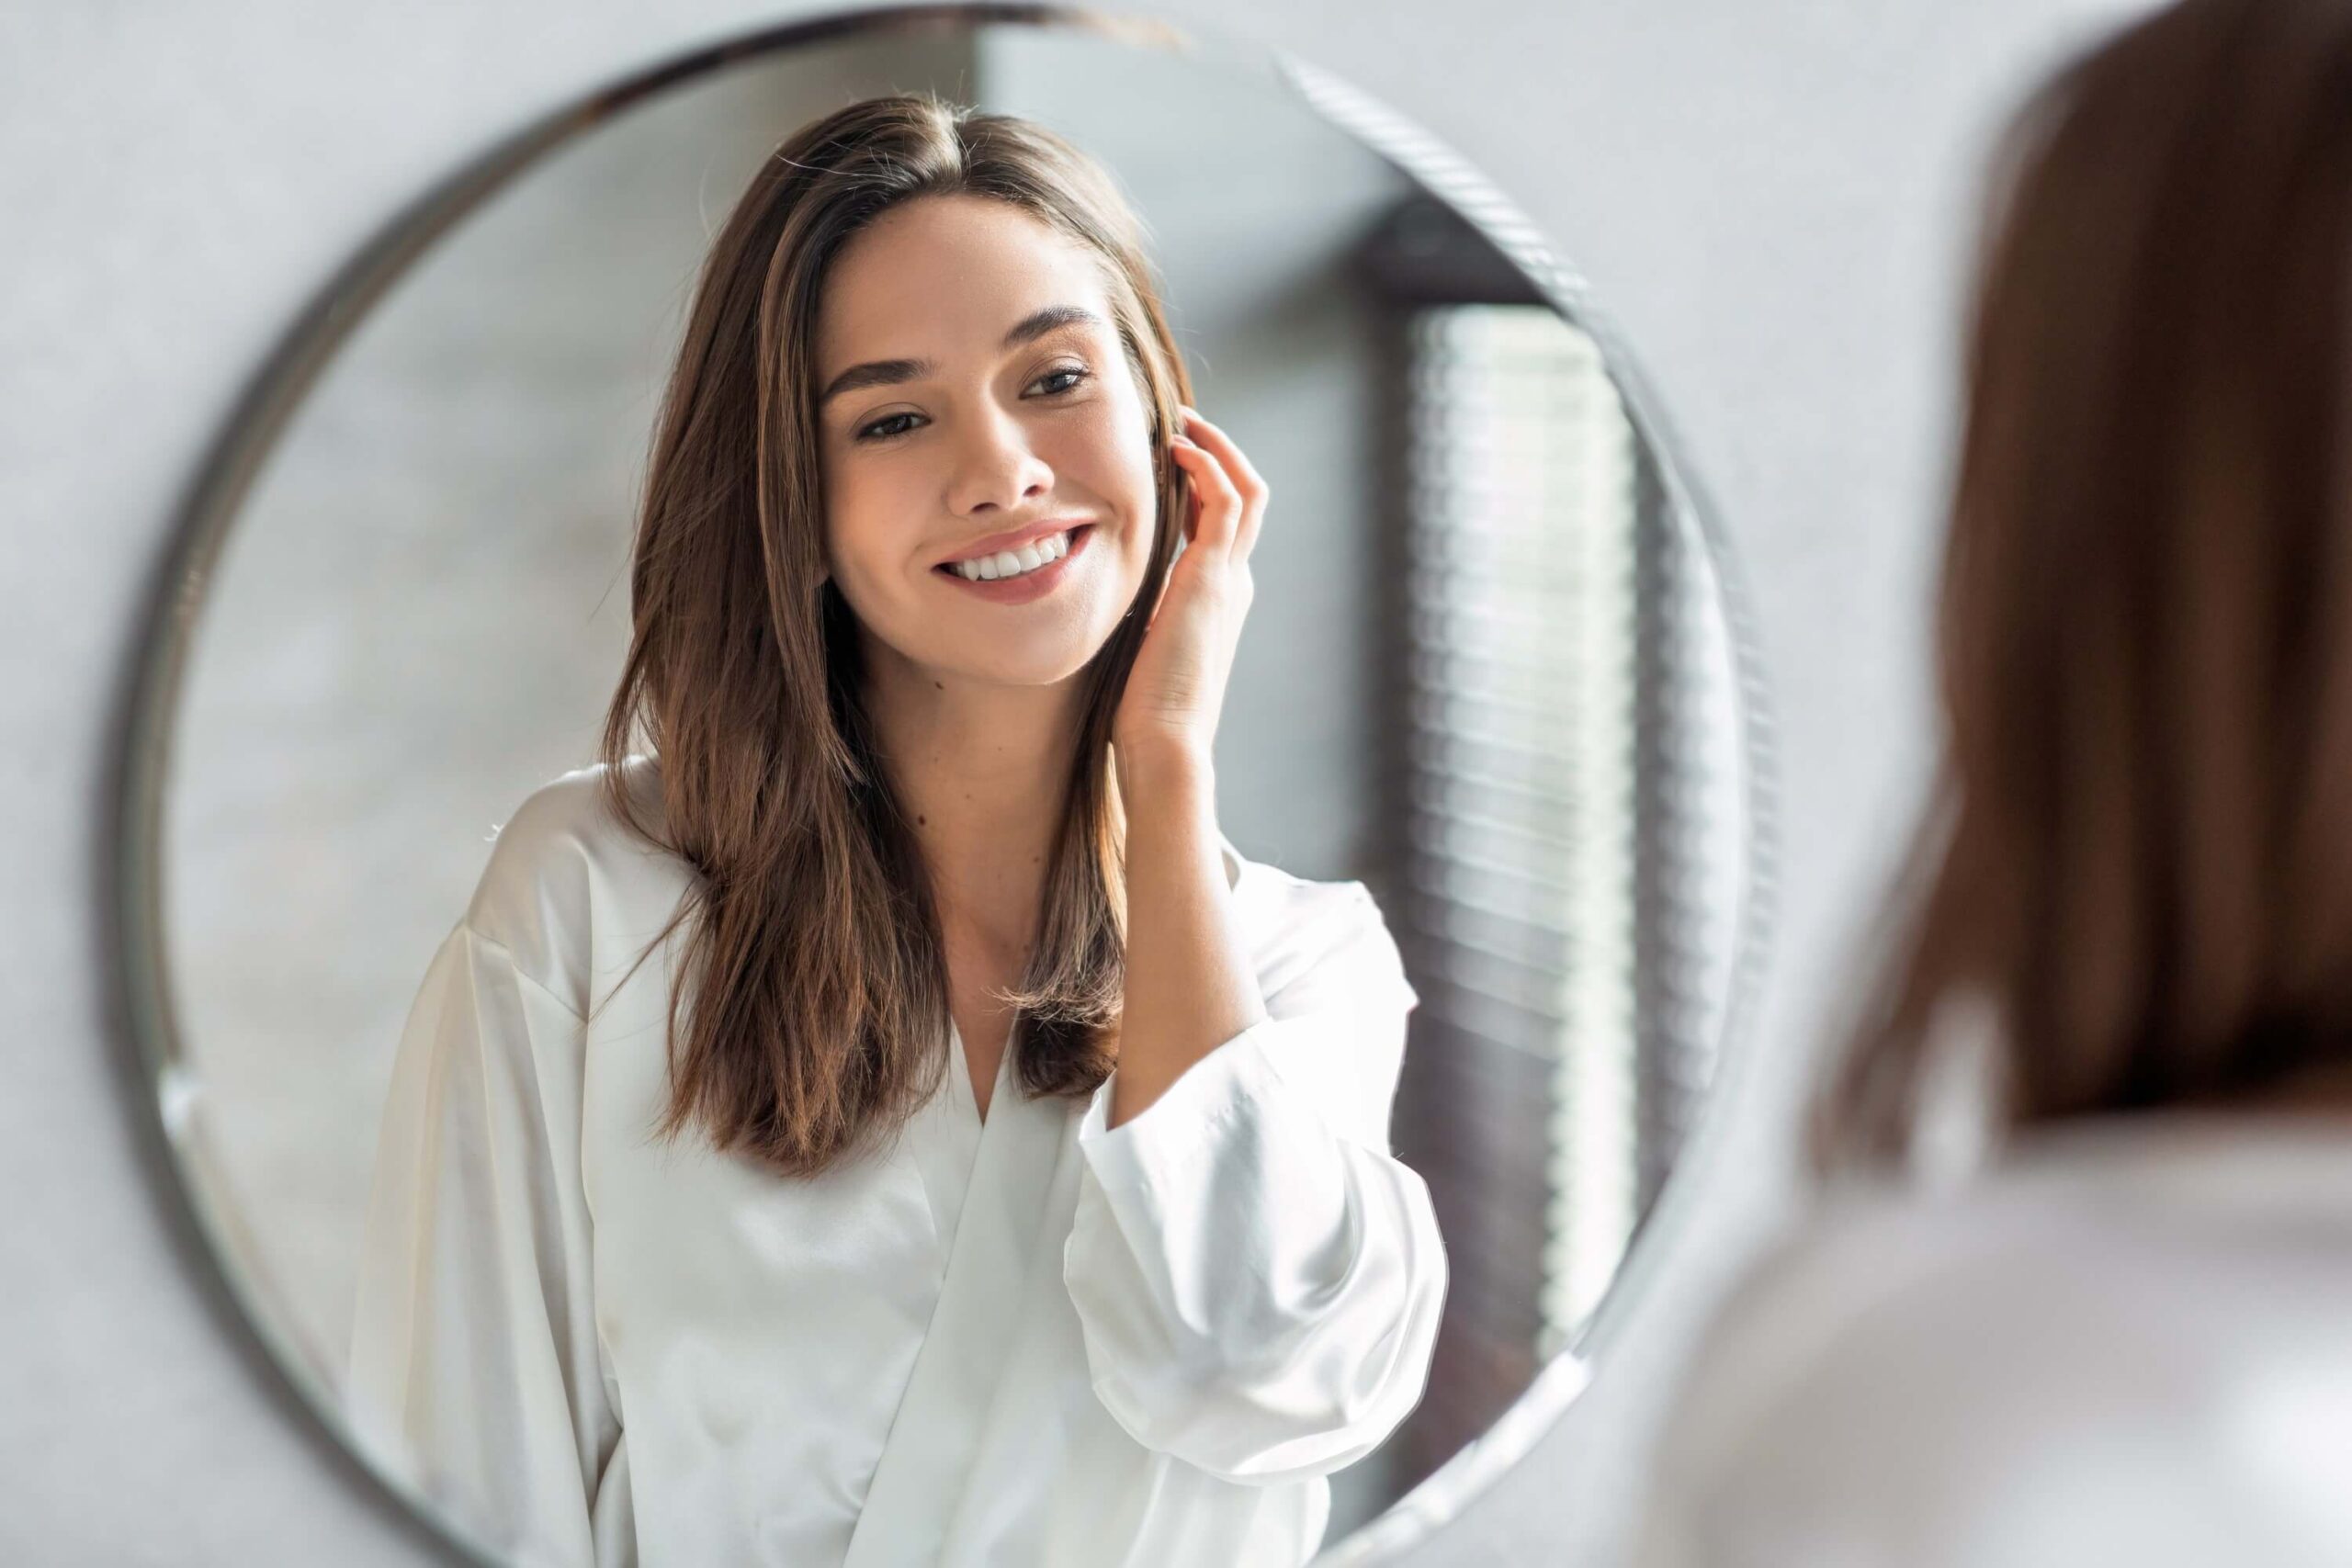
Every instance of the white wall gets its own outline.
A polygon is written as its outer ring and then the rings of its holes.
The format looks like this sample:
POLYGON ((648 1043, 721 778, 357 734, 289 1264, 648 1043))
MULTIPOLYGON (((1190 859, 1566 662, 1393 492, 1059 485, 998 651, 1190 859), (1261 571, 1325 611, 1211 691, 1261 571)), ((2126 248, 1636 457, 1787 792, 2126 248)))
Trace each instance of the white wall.
MULTIPOLYGON (((171 7, 81 2, 0 8, 0 807, 17 825, 0 869, 0 1561, 106 1564, 424 1561, 417 1534, 375 1505, 349 1465, 305 1439, 181 1241, 127 1092, 91 887, 107 826, 102 792, 112 719, 159 541, 218 421, 294 307, 386 213, 490 137, 607 75, 775 17, 741 0, 500 0, 424 8, 381 0, 209 0, 171 7)), ((1439 11, 1403 0, 1184 0, 1175 17, 1254 35, 1336 72, 1420 118, 1515 194, 1585 272, 1637 350, 1744 559, 1775 692, 1783 804, 1780 910, 1768 1002, 1729 1116, 1642 1313, 1588 1395, 1527 1462, 1416 1561, 1448 1563, 1608 1562, 1673 1356, 1724 1271, 1786 1206, 1788 1117, 1805 1045, 1839 999, 1850 931, 1907 808, 1926 739, 1920 613, 1942 450, 1962 227, 1989 119, 2054 49, 2138 0, 1455 0, 1439 11)))

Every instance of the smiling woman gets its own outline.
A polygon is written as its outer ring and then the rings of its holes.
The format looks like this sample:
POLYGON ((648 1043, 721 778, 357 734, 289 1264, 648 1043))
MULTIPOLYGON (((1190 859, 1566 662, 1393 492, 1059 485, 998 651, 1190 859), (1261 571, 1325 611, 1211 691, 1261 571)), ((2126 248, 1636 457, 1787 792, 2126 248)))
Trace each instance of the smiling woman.
POLYGON ((411 1012, 385 1116, 352 1340, 353 1420, 381 1461, 527 1562, 1306 1562, 1326 1529, 1329 1472, 1372 1450, 1420 1399, 1445 1293, 1445 1257, 1426 1183, 1388 1152, 1386 1129, 1413 993, 1380 914, 1359 885, 1306 883, 1245 863, 1216 829, 1207 759, 1264 490, 1240 456, 1202 503, 1170 457, 1183 376, 1122 205, 1077 151, 1035 125, 907 95, 858 103, 800 131, 761 171, 712 245, 658 433, 632 571, 635 630, 599 764, 524 802, 411 1012), (938 559, 1080 516, 1091 546, 1010 581, 943 581, 938 559), (607 989, 599 972, 655 932, 607 989), (1196 541, 1180 574, 1168 566, 1180 530, 1196 541))
POLYGON ((335 282, 209 471, 132 742, 147 780, 125 805, 154 924, 125 944, 169 1145, 237 1294, 338 1440, 491 1562, 1041 1564, 1360 1563, 1425 1535, 1556 1412, 1625 1296, 1610 1289, 1679 1145, 1747 972, 1749 793, 1736 649, 1703 523, 1582 297, 1491 193, 1427 172, 1385 120, 1334 88, 1071 17, 919 9, 745 39, 609 90, 436 192, 335 282))
POLYGON ((985 1062, 1001 1051, 1013 1010, 1031 1015, 1023 1080, 1038 1093, 1089 1090, 1108 1075, 1121 987, 1120 829, 1110 772, 1111 720, 1145 627, 1126 614, 1167 566, 1184 481, 1156 452, 1189 389, 1125 206, 1100 168, 1043 128, 914 96, 861 102, 802 130, 763 166, 712 243, 655 443, 632 571, 635 636, 605 726, 604 765, 614 815, 630 819, 622 773, 639 742, 664 759, 664 846, 695 864, 713 891, 688 942, 690 965, 744 979, 699 1010, 678 1002, 680 1041, 666 1130, 701 1119, 718 1144, 809 1175, 911 1112, 938 1081, 933 1029, 952 998, 985 1062), (1052 602, 1015 615, 931 570, 978 538, 1075 512, 1111 528, 1116 547, 1082 551, 1052 602), (1073 364, 1094 375, 1085 393, 1037 397, 1035 384, 1073 364))
POLYGON ((1150 562, 1165 465, 1159 433, 1170 418, 1155 406, 1141 344, 1161 311, 1131 236, 1117 234, 1114 206, 1085 224, 1037 216, 1035 208, 970 191, 921 196, 888 209, 845 243, 823 287, 817 337, 828 540, 834 581, 863 629, 869 675, 886 684, 922 679, 922 669, 982 660, 988 682, 1029 688, 1066 681, 1101 648, 1138 594, 1150 562), (1096 536, 1051 573, 1035 551, 1076 528, 1096 536), (944 595, 938 567, 967 559, 978 563, 971 574, 949 573, 944 595), (1113 259, 1124 249, 1137 259, 1132 277, 1113 259), (1017 617, 987 612, 1010 605, 1039 606, 1017 617))

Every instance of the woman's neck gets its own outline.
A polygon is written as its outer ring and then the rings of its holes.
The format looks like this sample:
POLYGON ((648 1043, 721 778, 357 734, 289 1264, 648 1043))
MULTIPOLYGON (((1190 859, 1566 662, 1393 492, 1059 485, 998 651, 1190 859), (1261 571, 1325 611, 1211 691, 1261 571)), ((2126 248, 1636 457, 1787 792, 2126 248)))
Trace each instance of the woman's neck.
POLYGON ((956 933, 1000 953, 1024 951, 1034 935, 1047 865, 1060 823, 1080 712, 1078 681, 1049 687, 1006 686, 938 677, 888 657, 870 660, 866 698, 891 780, 930 869, 942 920, 956 933))

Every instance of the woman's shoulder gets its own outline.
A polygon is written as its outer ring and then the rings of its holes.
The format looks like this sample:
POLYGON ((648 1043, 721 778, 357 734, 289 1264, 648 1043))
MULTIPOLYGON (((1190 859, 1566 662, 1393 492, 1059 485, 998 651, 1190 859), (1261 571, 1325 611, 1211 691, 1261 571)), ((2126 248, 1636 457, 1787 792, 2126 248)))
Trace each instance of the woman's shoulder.
POLYGON ((662 826, 655 759, 632 755, 616 774, 602 762, 567 772, 530 790, 494 831, 491 854, 466 912, 465 922, 476 934, 507 950, 525 974, 565 998, 584 999, 598 932, 636 933, 641 942, 655 933, 693 882, 692 868, 658 840, 662 826), (616 776, 624 793, 625 808, 614 801, 616 776))
MULTIPOLYGON (((2276 1136, 2256 1128, 2088 1127, 2039 1138, 1976 1179, 1943 1191, 1918 1192, 1886 1181, 1853 1185, 1835 1194, 1753 1263, 1725 1299, 1690 1366, 1658 1465, 1660 1511, 1679 1513, 1692 1529, 1747 1529, 1751 1507, 1777 1495, 1782 1521, 1834 1519, 1872 1540, 1889 1539, 1929 1517, 1973 1523, 2036 1517, 2046 1484, 2085 1495, 2109 1483, 2214 1499, 2256 1481, 2250 1430, 2204 1420, 2194 1412, 2251 1407, 2254 1394, 2352 1364, 2352 1333, 2327 1304, 2352 1292, 2352 1131, 2276 1136)), ((2352 1445, 2352 1417, 2340 1405, 2330 1419, 2336 1447, 2352 1445)))
POLYGON ((2179 1112, 2080 1119, 2061 1128, 2028 1133, 1971 1177, 1927 1186, 1881 1177, 1840 1183, 1759 1274, 1759 1287, 1780 1279, 1860 1270, 1887 1279, 1891 1287, 1924 1274, 1939 1283, 1974 1272, 2062 1277, 2079 1269, 2105 1276, 2117 1260, 2169 1258, 2219 1247, 2255 1260, 2267 1242, 2312 1246, 2352 1268, 2352 1121, 2179 1112))
POLYGON ((1270 994, 1306 973, 1344 973, 1359 983, 1396 985, 1415 1002, 1396 942, 1374 895, 1361 879, 1315 879, 1296 874, 1269 861, 1249 859, 1221 833, 1222 850, 1234 880, 1234 896, 1243 921, 1257 946, 1261 987, 1270 994))
POLYGON ((2099 1323, 2166 1334, 2187 1332, 2197 1314, 2175 1321, 2169 1310, 2205 1291, 2267 1290, 2271 1269, 2335 1269, 2352 1286, 2352 1125, 2150 1114, 2101 1119, 2027 1137, 1973 1178, 1930 1188, 1883 1178, 1843 1182, 1755 1263, 1724 1314, 1750 1332, 1826 1356, 1861 1332, 1931 1344, 2014 1337, 2017 1357, 2054 1346, 2051 1328, 2099 1323), (2184 1288, 2143 1294, 2151 1276, 2175 1276, 2184 1288))

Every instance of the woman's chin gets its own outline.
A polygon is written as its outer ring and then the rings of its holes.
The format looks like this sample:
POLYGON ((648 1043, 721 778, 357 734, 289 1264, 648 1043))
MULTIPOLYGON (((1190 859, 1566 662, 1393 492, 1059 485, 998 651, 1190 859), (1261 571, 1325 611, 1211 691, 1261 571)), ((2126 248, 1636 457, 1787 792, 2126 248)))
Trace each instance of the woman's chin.
POLYGON ((978 657, 951 655, 921 661, 933 681, 948 687, 1024 689, 1044 689, 1064 685, 1082 675, 1104 639, 1086 640, 1063 636, 1036 638, 1035 647, 991 646, 978 657))
POLYGON ((1058 685, 1081 673, 1108 641, 1117 624, 1116 615, 1055 616, 1047 623, 1023 626, 998 623, 962 641, 965 657, 947 660, 968 679, 1002 685, 1037 687, 1058 685))

